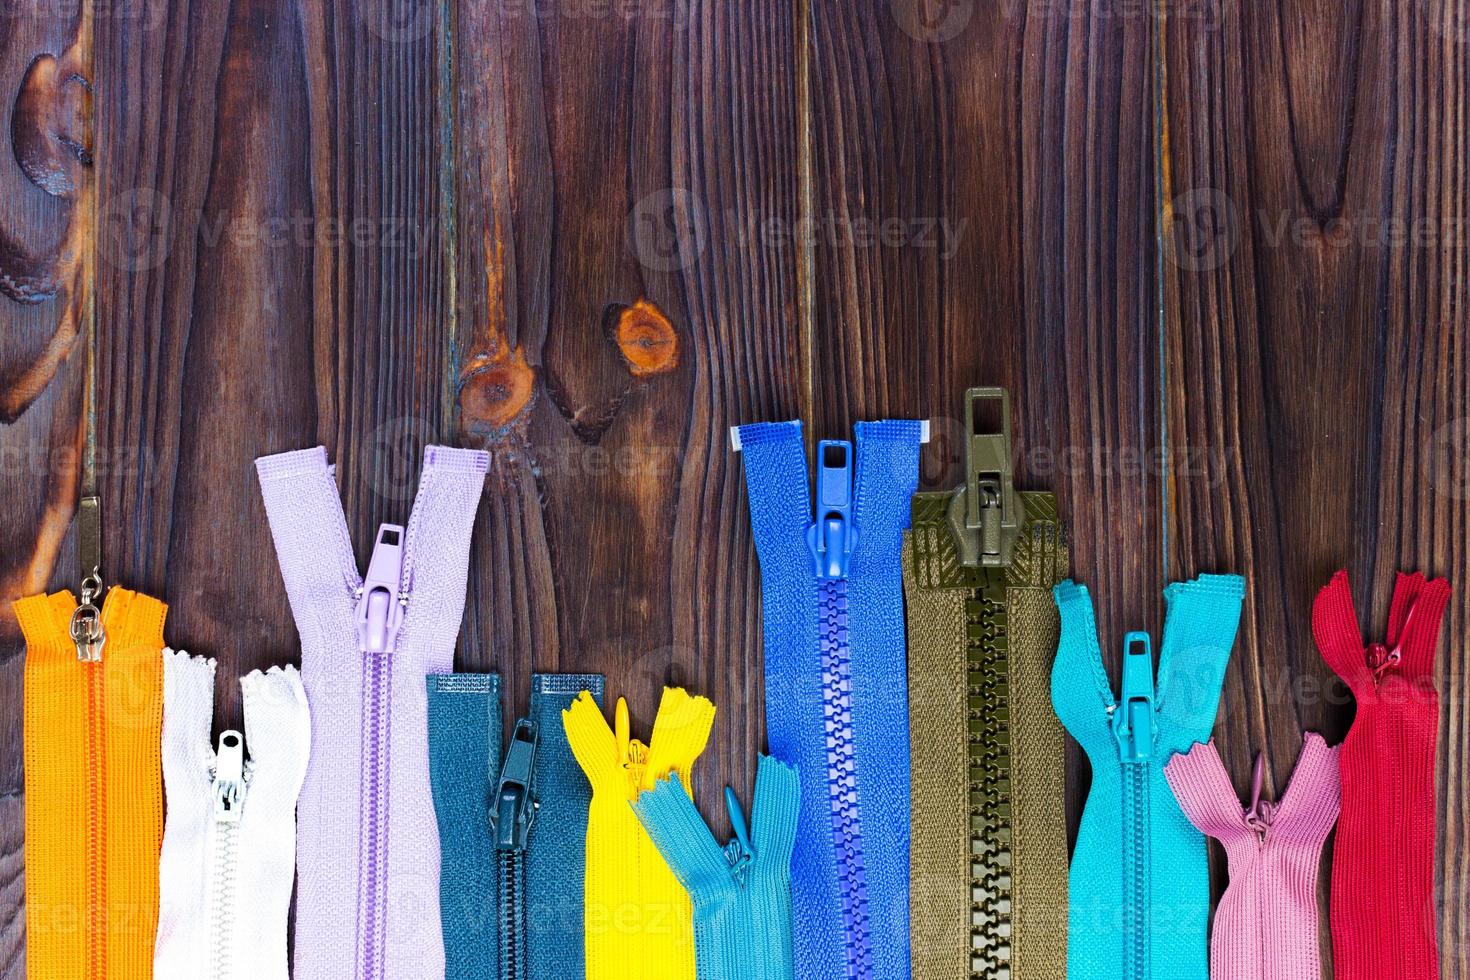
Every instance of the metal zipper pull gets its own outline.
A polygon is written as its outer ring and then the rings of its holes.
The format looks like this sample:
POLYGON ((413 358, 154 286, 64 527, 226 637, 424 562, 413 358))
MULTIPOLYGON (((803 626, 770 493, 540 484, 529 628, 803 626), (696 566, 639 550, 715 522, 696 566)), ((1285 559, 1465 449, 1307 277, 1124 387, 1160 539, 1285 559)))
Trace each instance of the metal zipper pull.
POLYGON ((526 717, 517 721, 496 785, 494 808, 488 820, 496 851, 524 851, 540 805, 535 793, 535 765, 539 741, 537 725, 526 717))
POLYGON ((1125 763, 1147 762, 1152 756, 1154 737, 1154 673, 1150 636, 1144 632, 1129 632, 1125 637, 1121 698, 1112 718, 1114 733, 1119 743, 1121 760, 1125 763))
POLYGON ((359 651, 366 653, 393 653, 396 649, 397 639, 408 597, 401 589, 403 566, 403 526, 384 523, 379 527, 368 569, 357 600, 356 615, 359 638, 359 651))
POLYGON ((93 495, 81 498, 78 513, 77 533, 79 558, 83 576, 80 587, 79 604, 71 616, 69 630, 80 662, 96 663, 101 661, 105 638, 99 603, 105 588, 100 572, 101 551, 100 497, 93 495))
POLYGON ((824 440, 819 443, 816 483, 816 520, 808 530, 808 544, 815 562, 816 574, 819 580, 837 580, 847 578, 850 559, 857 541, 857 530, 852 521, 853 491, 853 467, 851 442, 838 440, 824 440))
POLYGON ((213 789, 215 821, 223 823, 238 823, 244 803, 245 787, 243 736, 239 731, 226 730, 219 736, 213 789))
POLYGON ((1019 500, 1013 486, 1010 409, 1008 391, 999 387, 975 387, 966 392, 965 415, 966 436, 965 449, 966 483, 954 491, 949 510, 949 519, 959 551, 960 561, 967 566, 1004 566, 1010 563, 1013 545, 1021 523, 1019 500), (980 422, 977 404, 986 401, 1000 401, 1001 419, 999 432, 976 431, 980 422))
POLYGON ((737 881, 743 880, 744 875, 755 856, 749 835, 748 824, 743 810, 733 789, 726 786, 724 793, 726 805, 734 836, 724 849, 725 855, 731 866, 731 872, 737 881))

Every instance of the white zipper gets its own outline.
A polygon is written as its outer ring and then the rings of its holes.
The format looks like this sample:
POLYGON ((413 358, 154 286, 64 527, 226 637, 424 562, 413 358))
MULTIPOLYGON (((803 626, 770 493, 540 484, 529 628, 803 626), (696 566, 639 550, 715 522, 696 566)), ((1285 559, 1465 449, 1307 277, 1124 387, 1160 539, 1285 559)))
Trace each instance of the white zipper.
POLYGON ((310 740, 309 710, 299 675, 294 667, 254 673, 241 681, 247 732, 225 730, 214 749, 210 744, 215 661, 166 650, 163 756, 168 815, 160 861, 160 920, 154 958, 154 980, 288 980, 286 921, 294 875, 295 805, 305 773, 310 740), (250 759, 244 754, 247 736, 250 741, 250 759))
POLYGON ((232 966, 236 959, 233 929, 236 913, 238 877, 238 832, 246 797, 248 779, 244 757, 243 737, 239 731, 229 730, 220 735, 211 791, 213 806, 210 847, 211 854, 206 864, 210 868, 209 895, 209 944, 212 980, 224 980, 233 974, 232 966))

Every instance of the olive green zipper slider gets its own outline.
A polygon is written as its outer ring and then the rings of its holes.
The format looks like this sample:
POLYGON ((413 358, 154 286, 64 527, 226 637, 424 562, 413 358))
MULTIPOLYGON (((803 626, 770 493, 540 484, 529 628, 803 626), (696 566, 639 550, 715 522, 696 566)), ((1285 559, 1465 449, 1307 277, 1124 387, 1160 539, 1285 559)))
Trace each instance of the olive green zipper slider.
POLYGON ((1010 564, 1012 548, 1020 526, 1019 502, 1013 486, 1009 393, 1001 387, 975 387, 966 392, 965 416, 966 436, 966 483, 954 491, 949 508, 949 518, 957 545, 961 563, 967 566, 1004 566, 1010 564), (1000 432, 978 431, 977 403, 998 400, 1001 411, 1000 432))
POLYGON ((70 635, 76 646, 78 661, 86 663, 101 662, 105 638, 99 605, 105 587, 100 573, 101 547, 100 497, 92 495, 82 497, 79 505, 77 529, 79 557, 82 575, 79 602, 70 619, 70 635))

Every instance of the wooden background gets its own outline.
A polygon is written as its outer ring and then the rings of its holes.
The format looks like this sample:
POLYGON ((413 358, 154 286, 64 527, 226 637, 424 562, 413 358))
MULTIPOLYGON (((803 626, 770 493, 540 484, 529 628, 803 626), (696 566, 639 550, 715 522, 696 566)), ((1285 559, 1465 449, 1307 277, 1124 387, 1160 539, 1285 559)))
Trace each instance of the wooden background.
MULTIPOLYGON (((961 391, 970 383, 1008 384, 1015 400, 1022 486, 1055 488, 1072 523, 1074 573, 1093 587, 1110 660, 1125 629, 1160 625, 1164 581, 1209 569, 1245 572, 1250 594, 1217 735, 1242 790, 1256 746, 1267 751, 1273 792, 1290 772, 1303 726, 1340 740, 1353 712, 1309 638, 1310 601, 1333 569, 1349 567, 1368 632, 1381 632, 1395 569, 1422 568, 1456 582, 1441 673, 1441 937, 1444 977, 1470 980, 1470 721, 1465 653, 1470 620, 1470 251, 1470 0, 724 0, 235 0, 0 0, 0 215, 0 578, 7 598, 74 583, 78 460, 92 454, 105 504, 107 577, 167 599, 171 643, 220 657, 223 677, 295 657, 295 637, 250 463, 259 454, 323 442, 336 457, 355 543, 365 551, 376 523, 405 517, 423 443, 438 440, 490 448, 494 460, 478 524, 461 665, 502 671, 518 704, 534 670, 602 670, 646 730, 661 683, 689 684, 718 702, 716 739, 697 776, 708 813, 725 781, 746 793, 762 734, 758 577, 729 424, 800 416, 814 435, 846 435, 853 420, 889 415, 935 419, 924 485, 952 485, 961 391), (95 372, 82 328, 96 320, 95 372)), ((24 976, 21 731, 22 647, 8 609, 0 642, 0 977, 24 976)), ((238 721, 238 691, 222 687, 217 715, 238 721)), ((1087 777, 1074 753, 1074 820, 1087 777)))

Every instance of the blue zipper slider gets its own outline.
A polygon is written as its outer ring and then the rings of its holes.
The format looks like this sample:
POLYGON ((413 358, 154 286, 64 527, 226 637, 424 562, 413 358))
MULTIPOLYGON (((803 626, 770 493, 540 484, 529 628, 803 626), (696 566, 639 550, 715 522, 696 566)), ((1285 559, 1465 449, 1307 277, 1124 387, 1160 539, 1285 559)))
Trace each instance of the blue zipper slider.
POLYGON ((834 580, 847 578, 849 561, 857 539, 857 528, 852 524, 853 484, 852 443, 840 440, 824 440, 819 443, 816 482, 816 520, 808 531, 808 544, 814 558, 817 578, 821 580, 834 580))
POLYGON ((1145 632, 1130 632, 1125 635, 1121 699, 1116 707, 1112 721, 1114 732, 1120 746, 1120 758, 1125 763, 1147 762, 1152 756, 1154 739, 1154 704, 1155 694, 1153 661, 1149 634, 1145 632))
POLYGON ((735 838, 726 844, 725 855, 731 866, 732 875, 740 881, 755 856, 750 840, 747 822, 743 810, 733 789, 726 787, 724 792, 726 805, 735 838))
POLYGON ((495 808, 488 819, 496 851, 523 851, 527 846, 529 834, 540 803, 535 797, 534 770, 539 741, 537 725, 529 719, 523 718, 516 723, 496 787, 495 808))
POLYGON ((397 636, 402 623, 405 597, 401 593, 401 579, 403 567, 403 526, 384 523, 379 527, 373 551, 357 602, 356 615, 360 651, 367 653, 392 653, 396 651, 397 636))

